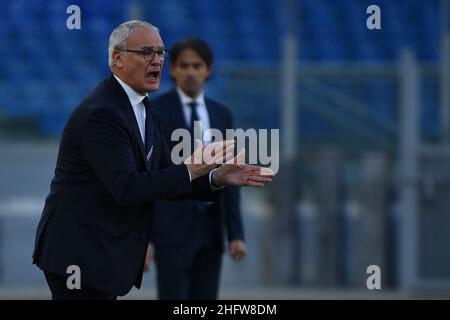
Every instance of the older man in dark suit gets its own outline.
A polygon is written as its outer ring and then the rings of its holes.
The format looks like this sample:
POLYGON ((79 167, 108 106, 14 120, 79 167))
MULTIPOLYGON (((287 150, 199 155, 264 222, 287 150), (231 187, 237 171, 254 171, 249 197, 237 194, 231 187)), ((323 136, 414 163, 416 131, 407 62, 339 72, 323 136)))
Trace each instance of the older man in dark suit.
MULTIPOLYGON (((142 21, 130 21, 120 25, 112 32, 109 42, 109 62, 112 74, 97 87, 75 110, 66 124, 62 137, 54 177, 37 230, 33 262, 43 270, 54 299, 114 299, 129 292, 133 285, 140 287, 146 251, 149 239, 154 201, 158 199, 195 198, 213 201, 222 191, 212 191, 227 185, 240 185, 261 186, 270 181, 272 176, 263 176, 257 166, 225 164, 219 167, 211 163, 189 161, 173 166, 157 116, 150 110, 147 93, 159 89, 160 76, 166 53, 158 29, 150 24, 142 21), (81 286, 70 286, 68 277, 71 270, 78 270, 81 286)), ((222 143, 211 161, 223 160, 233 146, 229 143, 222 143)))

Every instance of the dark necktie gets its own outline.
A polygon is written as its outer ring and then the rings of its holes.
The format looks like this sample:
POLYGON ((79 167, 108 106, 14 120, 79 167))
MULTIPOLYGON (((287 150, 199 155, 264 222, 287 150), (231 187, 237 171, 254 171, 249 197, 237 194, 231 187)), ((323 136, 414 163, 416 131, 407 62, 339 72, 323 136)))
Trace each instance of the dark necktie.
MULTIPOLYGON (((191 149, 193 153, 195 144, 194 142, 195 138, 194 133, 195 135, 194 126, 194 121, 198 121, 200 120, 197 112, 197 106, 198 106, 197 102, 193 101, 193 102, 188 103, 188 105, 191 109, 190 129, 191 135, 191 149)), ((199 130, 197 131, 201 134, 203 133, 199 130)), ((198 123, 197 122, 196 127, 199 127, 198 123)))
MULTIPOLYGON (((191 109, 191 120, 190 124, 191 140, 191 148, 193 153, 195 146, 194 140, 195 140, 194 132, 194 121, 201 121, 198 115, 197 110, 198 103, 194 101, 187 104, 191 109)), ((194 207, 197 212, 194 215, 194 220, 204 222, 209 220, 208 215, 206 211, 207 205, 206 207, 206 202, 200 201, 194 201, 193 203, 194 207)), ((200 140, 203 140, 202 132, 199 124, 197 123, 195 127, 199 127, 197 131, 201 134, 200 140)))
POLYGON ((191 109, 191 118, 190 127, 192 131, 194 127, 194 121, 198 121, 200 120, 197 112, 197 106, 198 106, 197 102, 194 101, 189 103, 188 104, 191 109))
POLYGON ((145 107, 146 114, 145 125, 145 150, 147 161, 151 161, 151 154, 149 158, 149 153, 153 145, 153 125, 150 108, 150 103, 148 97, 145 97, 142 101, 145 107))

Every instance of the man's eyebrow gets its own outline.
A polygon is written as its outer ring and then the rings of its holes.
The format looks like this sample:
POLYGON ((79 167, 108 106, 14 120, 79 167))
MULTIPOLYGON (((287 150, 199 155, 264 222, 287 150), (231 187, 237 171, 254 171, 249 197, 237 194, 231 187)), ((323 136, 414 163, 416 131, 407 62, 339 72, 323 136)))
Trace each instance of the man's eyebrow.
POLYGON ((141 49, 144 50, 150 49, 155 50, 164 50, 164 47, 160 46, 161 47, 155 46, 142 46, 141 49))

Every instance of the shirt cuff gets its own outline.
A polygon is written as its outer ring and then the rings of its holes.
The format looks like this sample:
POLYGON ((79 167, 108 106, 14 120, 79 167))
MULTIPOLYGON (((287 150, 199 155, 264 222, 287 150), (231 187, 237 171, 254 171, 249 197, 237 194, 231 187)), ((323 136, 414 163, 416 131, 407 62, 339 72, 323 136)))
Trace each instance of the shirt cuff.
POLYGON ((188 168, 187 167, 186 165, 186 169, 188 173, 190 182, 192 182, 192 177, 190 172, 188 168))
POLYGON ((226 187, 224 186, 222 186, 218 187, 213 184, 212 177, 212 173, 217 170, 218 170, 218 168, 214 168, 216 169, 211 170, 209 174, 209 181, 211 188, 213 191, 220 190, 224 188, 226 187))

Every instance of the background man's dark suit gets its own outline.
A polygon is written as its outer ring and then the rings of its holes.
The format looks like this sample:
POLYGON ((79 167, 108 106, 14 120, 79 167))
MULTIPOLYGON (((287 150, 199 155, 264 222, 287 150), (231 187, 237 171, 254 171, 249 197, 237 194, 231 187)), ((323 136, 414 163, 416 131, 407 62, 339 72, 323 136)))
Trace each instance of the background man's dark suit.
MULTIPOLYGON (((226 188, 220 195, 217 202, 208 204, 191 201, 155 201, 154 228, 152 241, 154 245, 157 272, 158 294, 161 299, 185 299, 200 298, 215 299, 217 295, 222 256, 224 249, 224 237, 223 230, 226 226, 228 240, 244 239, 240 208, 239 188, 226 188)), ((152 100, 151 106, 160 119, 164 137, 168 143, 170 151, 179 141, 171 141, 171 133, 178 128, 189 128, 183 113, 181 101, 178 92, 174 89, 152 100)), ((224 105, 204 97, 211 128, 220 129, 225 139, 225 129, 233 129, 231 112, 224 105)))
POLYGON ((144 147, 130 101, 118 81, 112 75, 99 85, 80 105, 71 116, 63 132, 54 176, 37 231, 33 262, 45 271, 61 276, 66 276, 67 266, 76 265, 80 266, 82 287, 87 286, 115 295, 124 295, 135 285, 140 288, 146 250, 148 245, 154 199, 168 199, 192 194, 197 198, 213 200, 214 196, 209 184, 208 175, 190 182, 188 170, 185 165, 171 166, 170 156, 156 115, 152 111, 153 125, 153 152, 150 165, 145 159, 144 147))

